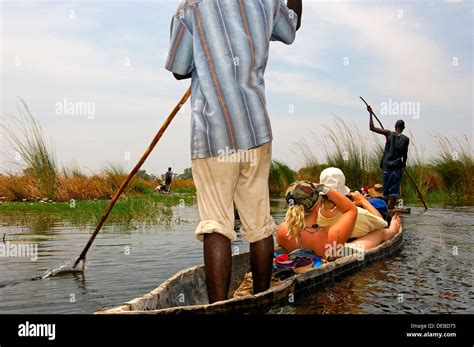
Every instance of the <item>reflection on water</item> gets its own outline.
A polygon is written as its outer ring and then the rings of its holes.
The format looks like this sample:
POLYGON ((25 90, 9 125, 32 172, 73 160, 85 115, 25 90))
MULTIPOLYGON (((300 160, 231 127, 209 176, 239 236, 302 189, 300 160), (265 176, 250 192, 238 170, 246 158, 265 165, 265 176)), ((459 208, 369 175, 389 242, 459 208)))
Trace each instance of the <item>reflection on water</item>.
MULTIPOLYGON (((99 309, 113 306, 146 293, 181 269, 202 263, 202 246, 193 235, 194 229, 198 222, 197 205, 171 207, 154 222, 130 221, 118 224, 106 224, 96 240, 88 255, 86 273, 67 273, 41 280, 30 280, 39 277, 47 270, 78 256, 94 228, 94 223, 80 225, 71 221, 62 221, 56 216, 22 216, 18 218, 0 216, 0 237, 11 243, 36 243, 38 248, 38 260, 11 257, 1 258, 0 275, 0 313, 91 313, 99 309)), ((474 243, 472 232, 474 224, 474 209, 468 207, 455 211, 448 209, 431 209, 423 213, 421 209, 413 208, 413 214, 403 216, 405 227, 404 245, 401 252, 385 260, 371 264, 357 272, 326 284, 312 294, 291 305, 273 308, 270 313, 405 313, 472 312, 473 282, 472 268, 474 243)), ((284 218, 284 200, 272 200, 272 213, 277 223, 284 218)), ((235 244, 241 252, 248 250, 248 245, 239 237, 235 244)))
MULTIPOLYGON (((16 213, 0 214, 0 227, 14 227, 17 232, 35 234, 49 234, 57 228, 61 229, 71 227, 82 229, 86 229, 97 223, 105 207, 98 205, 97 208, 96 216, 91 212, 83 214, 65 214, 60 212, 46 213, 16 213)), ((114 209, 105 224, 114 224, 114 232, 130 232, 136 229, 160 225, 167 228, 171 227, 173 223, 173 218, 177 218, 179 223, 179 217, 174 216, 172 207, 161 204, 155 203, 156 209, 153 210, 153 215, 135 216, 131 212, 120 215, 114 215, 114 209)), ((1 228, 0 232, 5 233, 1 228)))

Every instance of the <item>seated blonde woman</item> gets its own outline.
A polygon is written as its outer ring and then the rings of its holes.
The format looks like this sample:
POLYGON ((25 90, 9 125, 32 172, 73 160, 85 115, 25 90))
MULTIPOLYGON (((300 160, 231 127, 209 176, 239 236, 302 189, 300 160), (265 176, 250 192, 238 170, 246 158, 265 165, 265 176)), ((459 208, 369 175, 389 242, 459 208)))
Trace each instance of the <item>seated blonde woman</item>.
MULTIPOLYGON (((285 196, 289 206, 284 223, 280 224, 277 231, 276 239, 279 245, 289 252, 302 248, 312 249, 315 254, 324 258, 331 258, 327 250, 335 246, 343 246, 351 236, 357 219, 357 210, 352 201, 338 191, 321 184, 316 184, 306 181, 294 182, 288 189, 285 196), (319 206, 324 193, 338 208, 343 213, 333 225, 323 227, 318 224, 319 206)), ((383 228, 373 231, 351 243, 351 244, 364 250, 370 249, 391 238, 399 230, 400 219, 396 214, 392 219, 391 228, 383 228)))
MULTIPOLYGON (((382 228, 386 228, 388 224, 383 218, 379 211, 371 204, 366 200, 364 196, 358 192, 351 193, 349 188, 345 184, 345 174, 338 168, 331 167, 322 171, 320 175, 320 183, 336 190, 346 196, 351 196, 353 202, 357 207, 357 219, 352 233, 350 238, 358 238, 366 235, 372 231, 382 228)), ((328 196, 324 196, 322 201, 318 213, 319 226, 332 226, 341 217, 343 213, 333 201, 328 196)))

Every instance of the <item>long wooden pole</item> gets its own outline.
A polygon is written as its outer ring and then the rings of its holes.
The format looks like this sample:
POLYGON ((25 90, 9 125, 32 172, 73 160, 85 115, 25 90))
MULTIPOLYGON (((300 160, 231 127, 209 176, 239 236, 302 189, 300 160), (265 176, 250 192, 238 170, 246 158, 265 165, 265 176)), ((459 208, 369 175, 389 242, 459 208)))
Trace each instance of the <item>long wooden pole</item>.
POLYGON ((191 93, 191 86, 188 89, 177 105, 176 105, 159 130, 142 156, 135 166, 130 172, 126 179, 122 183, 118 190, 115 193, 109 204, 101 217, 96 227, 94 232, 91 236, 85 247, 78 258, 73 265, 73 270, 82 260, 83 264, 82 270, 85 271, 86 255, 88 251, 100 230, 115 204, 133 177, 138 171, 152 151, 175 116, 188 99, 191 93))
MULTIPOLYGON (((406 169, 406 167, 404 167, 404 171, 407 176, 410 180, 415 189, 416 190, 419 197, 425 208, 426 211, 428 208, 424 200, 420 191, 412 177, 411 177, 406 169)), ((371 113, 376 119, 382 129, 384 129, 383 125, 379 119, 375 114, 373 111, 371 113)), ((364 102, 367 107, 369 106, 367 102, 360 96, 360 99, 364 102)))

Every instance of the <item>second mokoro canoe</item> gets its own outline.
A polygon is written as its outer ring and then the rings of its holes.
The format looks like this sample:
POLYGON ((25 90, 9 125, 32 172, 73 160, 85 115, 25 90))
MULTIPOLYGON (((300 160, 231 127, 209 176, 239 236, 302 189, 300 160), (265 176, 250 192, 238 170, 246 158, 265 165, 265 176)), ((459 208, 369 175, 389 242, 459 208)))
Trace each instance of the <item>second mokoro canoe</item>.
MULTIPOLYGON (((204 266, 202 265, 183 270, 179 272, 149 293, 116 307, 95 312, 99 314, 165 314, 202 313, 206 314, 223 313, 247 313, 264 312, 278 304, 288 304, 290 296, 294 303, 305 294, 312 292, 326 281, 354 271, 367 264, 385 257, 399 250, 403 241, 403 231, 401 226, 393 238, 366 252, 362 261, 357 255, 345 256, 303 273, 292 276, 264 292, 254 295, 250 294, 245 296, 209 304, 206 290, 204 266)), ((241 283, 246 273, 250 272, 249 252, 233 256, 231 285, 229 291, 230 298, 241 283)))

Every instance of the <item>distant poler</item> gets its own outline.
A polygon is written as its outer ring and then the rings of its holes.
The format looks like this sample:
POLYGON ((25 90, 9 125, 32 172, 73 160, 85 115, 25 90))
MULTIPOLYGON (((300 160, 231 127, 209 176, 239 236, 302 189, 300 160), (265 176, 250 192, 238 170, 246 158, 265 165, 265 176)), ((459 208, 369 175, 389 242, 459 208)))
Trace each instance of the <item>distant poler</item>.
POLYGON ((369 126, 371 131, 385 136, 386 140, 384 151, 384 153, 381 160, 380 167, 383 171, 383 197, 387 202, 389 210, 393 210, 400 191, 400 187, 403 176, 403 171, 406 166, 409 142, 409 138, 402 133, 405 128, 405 124, 403 120, 398 120, 395 124, 395 132, 386 129, 375 127, 373 119, 373 112, 369 104, 367 108, 370 115, 370 121, 369 126))

